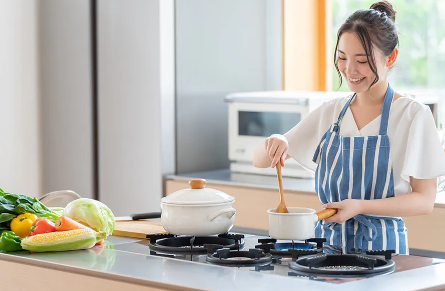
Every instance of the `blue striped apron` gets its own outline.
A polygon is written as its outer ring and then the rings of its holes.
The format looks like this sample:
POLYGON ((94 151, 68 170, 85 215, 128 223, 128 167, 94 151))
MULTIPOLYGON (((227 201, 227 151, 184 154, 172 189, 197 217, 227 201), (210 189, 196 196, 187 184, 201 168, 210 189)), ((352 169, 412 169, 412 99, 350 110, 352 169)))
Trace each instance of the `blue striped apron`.
MULTIPOLYGON (((340 113, 336 122, 330 126, 327 132, 323 135, 314 155, 313 161, 317 164, 315 176, 316 193, 321 203, 336 202, 346 199, 384 199, 394 196, 394 187, 392 165, 389 154, 390 146, 387 131, 390 108, 393 96, 393 89, 388 85, 382 108, 380 128, 378 136, 358 136, 348 137, 339 135, 339 128, 341 121, 355 94, 347 102, 340 113)), ((333 222, 325 223, 322 219, 315 224, 315 236, 327 238, 327 243, 339 252, 348 253, 359 253, 368 250, 381 250, 392 249, 401 254, 408 254, 407 233, 403 220, 399 217, 394 217, 365 214, 359 214, 341 224, 333 222)))

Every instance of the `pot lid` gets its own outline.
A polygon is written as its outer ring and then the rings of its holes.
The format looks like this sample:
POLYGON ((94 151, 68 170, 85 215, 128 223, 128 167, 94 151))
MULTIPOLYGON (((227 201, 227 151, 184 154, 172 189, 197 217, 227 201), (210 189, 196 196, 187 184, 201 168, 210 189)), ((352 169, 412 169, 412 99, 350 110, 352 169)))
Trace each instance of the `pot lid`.
POLYGON ((205 188, 206 180, 204 179, 193 179, 188 182, 191 188, 187 189, 179 190, 170 194, 165 197, 161 199, 161 203, 167 204, 186 205, 203 205, 227 203, 233 202, 235 199, 223 192, 213 189, 209 188, 205 188))

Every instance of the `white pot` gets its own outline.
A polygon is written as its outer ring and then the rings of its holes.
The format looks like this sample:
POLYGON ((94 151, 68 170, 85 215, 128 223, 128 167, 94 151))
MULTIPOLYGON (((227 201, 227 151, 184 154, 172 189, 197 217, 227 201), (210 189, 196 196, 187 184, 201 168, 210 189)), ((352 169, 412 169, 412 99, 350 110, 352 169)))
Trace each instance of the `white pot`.
POLYGON ((303 240, 315 237, 314 229, 315 222, 324 218, 330 217, 336 213, 337 209, 328 208, 317 212, 313 209, 300 207, 287 207, 289 213, 278 213, 273 209, 268 209, 269 227, 269 236, 276 239, 289 240, 303 240))
POLYGON ((161 206, 162 212, 161 221, 165 230, 172 234, 201 236, 219 234, 227 232, 231 229, 234 223, 234 216, 236 211, 232 206, 234 198, 220 191, 209 188, 204 188, 206 181, 202 179, 194 179, 189 181, 191 188, 177 191, 161 199, 161 206))

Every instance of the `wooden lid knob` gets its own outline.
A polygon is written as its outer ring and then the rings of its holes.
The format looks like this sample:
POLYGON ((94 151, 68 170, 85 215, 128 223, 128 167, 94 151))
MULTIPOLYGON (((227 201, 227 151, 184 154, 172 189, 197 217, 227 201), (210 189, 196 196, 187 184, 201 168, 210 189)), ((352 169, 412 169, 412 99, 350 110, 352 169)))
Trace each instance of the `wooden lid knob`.
POLYGON ((205 187, 206 181, 205 179, 193 179, 189 181, 189 185, 190 185, 192 189, 203 189, 205 187))

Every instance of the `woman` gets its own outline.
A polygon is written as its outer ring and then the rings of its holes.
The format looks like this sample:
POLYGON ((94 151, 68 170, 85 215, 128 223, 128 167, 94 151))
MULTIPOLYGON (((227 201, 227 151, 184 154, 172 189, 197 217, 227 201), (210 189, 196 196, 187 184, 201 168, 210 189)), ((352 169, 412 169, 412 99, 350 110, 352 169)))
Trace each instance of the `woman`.
POLYGON ((395 13, 390 3, 384 1, 373 4, 369 9, 355 11, 339 29, 334 56, 335 65, 341 81, 342 76, 353 93, 351 97, 337 99, 326 102, 284 135, 275 134, 265 140, 256 150, 253 164, 257 167, 274 167, 279 161, 284 167, 284 160, 292 157, 305 167, 315 171, 315 190, 323 207, 339 209, 334 216, 320 221, 315 226, 316 237, 325 237, 336 252, 351 253, 374 249, 392 249, 401 254, 408 254, 407 232, 401 216, 429 214, 433 209, 436 192, 436 178, 445 174, 445 157, 436 130, 432 114, 428 107, 393 90, 387 82, 388 71, 395 63, 398 53, 398 37, 395 25, 395 13))

